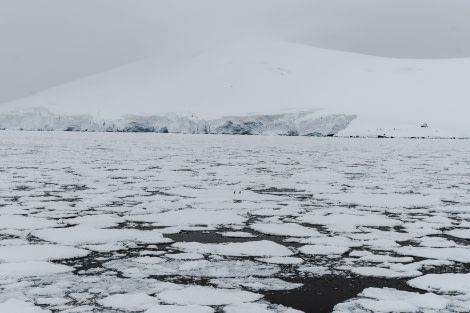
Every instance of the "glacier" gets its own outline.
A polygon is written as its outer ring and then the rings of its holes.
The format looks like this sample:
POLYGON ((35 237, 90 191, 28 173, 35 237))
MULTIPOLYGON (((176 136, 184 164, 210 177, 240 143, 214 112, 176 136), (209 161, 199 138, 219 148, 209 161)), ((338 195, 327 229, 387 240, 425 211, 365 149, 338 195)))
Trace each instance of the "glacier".
POLYGON ((467 82, 470 71, 470 58, 434 60, 384 58, 317 48, 292 42, 261 40, 242 40, 215 47, 210 47, 165 58, 156 57, 145 59, 58 86, 11 102, 0 104, 0 129, 136 132, 278 135, 388 137, 470 137, 468 121, 470 95, 467 82))
POLYGON ((133 115, 129 114, 116 119, 98 119, 89 114, 77 115, 61 115, 53 113, 44 108, 35 108, 29 111, 15 112, 0 115, 0 130, 50 131, 79 131, 102 132, 140 132, 163 133, 210 134, 255 135, 313 136, 331 136, 347 128, 356 115, 338 114, 323 115, 314 110, 291 113, 268 115, 229 116, 213 119, 202 119, 193 114, 133 115))

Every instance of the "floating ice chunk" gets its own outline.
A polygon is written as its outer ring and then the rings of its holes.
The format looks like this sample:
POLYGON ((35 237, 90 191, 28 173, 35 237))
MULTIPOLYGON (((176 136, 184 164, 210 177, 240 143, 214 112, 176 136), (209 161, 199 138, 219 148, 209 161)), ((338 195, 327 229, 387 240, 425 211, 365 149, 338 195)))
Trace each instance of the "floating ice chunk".
POLYGON ((15 299, 8 299, 7 301, 0 303, 0 312, 11 313, 50 313, 51 311, 40 308, 31 303, 15 299))
POLYGON ((347 252, 351 248, 347 247, 334 246, 318 245, 306 245, 299 248, 297 249, 301 252, 305 254, 316 255, 340 255, 347 252))
POLYGON ((173 241, 168 238, 164 238, 162 234, 156 231, 144 231, 129 229, 101 229, 83 225, 79 225, 72 227, 44 229, 33 232, 33 235, 48 241, 71 245, 76 244, 84 244, 115 243, 121 241, 134 241, 146 243, 168 243, 173 241))
POLYGON ((406 272, 410 274, 410 276, 418 276, 422 275, 422 273, 418 271, 424 266, 421 262, 415 262, 413 263, 406 264, 400 263, 394 263, 390 264, 390 269, 393 270, 400 272, 406 272))
POLYGON ((265 304, 253 303, 240 303, 236 304, 232 304, 225 307, 224 310, 225 313, 270 313, 275 312, 270 310, 269 310, 267 305, 265 304))
POLYGON ((161 263, 165 261, 163 258, 157 257, 152 257, 147 256, 143 257, 140 257, 134 258, 134 261, 139 263, 148 264, 156 264, 161 263))
POLYGON ((358 304, 368 312, 381 313, 409 312, 418 312, 419 308, 415 305, 406 301, 407 300, 395 299, 391 300, 385 299, 378 300, 372 299, 359 299, 355 301, 358 304))
POLYGON ((437 205, 441 203, 441 199, 437 196, 432 196, 415 193, 416 194, 380 193, 358 193, 349 193, 331 194, 327 195, 328 199, 333 199, 341 202, 372 207, 398 208, 407 207, 428 207, 432 205, 437 205))
POLYGON ((364 256, 361 256, 359 260, 368 262, 377 263, 386 263, 384 262, 391 263, 405 263, 412 262, 414 258, 408 257, 394 257, 387 255, 368 255, 364 256))
POLYGON ((18 215, 2 215, 2 217, 0 220, 0 229, 7 229, 28 230, 39 229, 49 227, 53 227, 57 225, 56 221, 52 221, 44 218, 34 217, 29 217, 18 215))
POLYGON ((173 254, 165 254, 165 257, 172 259, 183 260, 195 260, 204 258, 204 256, 202 254, 198 253, 177 253, 173 254))
POLYGON ((207 254, 216 254, 228 256, 256 256, 260 257, 267 256, 289 256, 294 253, 286 247, 268 240, 263 240, 261 241, 256 241, 240 243, 207 244, 195 242, 182 242, 173 244, 173 247, 179 249, 186 251, 207 254))
POLYGON ((454 230, 448 231, 445 233, 454 237, 465 239, 470 239, 470 229, 456 229, 454 230))
POLYGON ((305 244, 323 245, 330 246, 353 247, 358 247, 362 246, 362 243, 343 236, 327 236, 321 235, 317 237, 305 238, 290 238, 285 241, 290 242, 294 241, 305 244))
POLYGON ((335 313, 352 312, 376 312, 381 313, 404 312, 411 312, 415 313, 422 312, 436 312, 447 307, 450 301, 444 297, 430 293, 422 294, 398 290, 390 288, 366 288, 363 292, 358 295, 359 297, 337 305, 333 308, 335 313))
POLYGON ((408 277, 413 277, 422 275, 422 273, 416 270, 400 271, 385 268, 377 267, 357 267, 350 270, 354 273, 362 276, 377 277, 395 278, 408 277))
POLYGON ((436 291, 442 293, 455 293, 470 294, 470 274, 464 274, 446 273, 444 274, 428 274, 411 280, 407 282, 410 286, 421 289, 431 291, 436 291))
POLYGON ((368 251, 360 250, 353 250, 355 251, 351 251, 349 254, 350 257, 361 257, 373 255, 373 253, 368 251))
POLYGON ((108 252, 122 250, 126 248, 120 243, 113 244, 115 243, 111 244, 107 244, 89 245, 82 245, 81 247, 92 251, 101 252, 108 252))
POLYGON ((428 236, 419 238, 413 240, 414 242, 418 242, 420 246, 427 247, 440 248, 444 248, 455 247, 457 244, 453 241, 449 240, 445 238, 437 237, 429 237, 428 236))
POLYGON ((256 237, 256 236, 250 233, 246 232, 222 232, 221 235, 225 237, 242 238, 249 238, 256 237))
POLYGON ((418 294, 414 296, 411 296, 408 300, 409 302, 414 304, 420 308, 430 309, 435 311, 438 310, 445 308, 450 302, 451 301, 447 299, 439 295, 438 295, 431 293, 428 293, 424 294, 418 294))
POLYGON ((304 266, 302 267, 298 267, 297 270, 303 272, 309 273, 314 275, 315 276, 321 276, 328 275, 332 273, 328 268, 329 267, 321 266, 304 266))
POLYGON ((214 311, 212 308, 207 306, 191 305, 184 306, 180 305, 157 305, 145 311, 145 313, 213 313, 214 311))
POLYGON ((287 223, 269 224, 257 223, 250 225, 252 229, 261 233, 272 235, 286 236, 299 237, 307 237, 318 236, 321 234, 317 230, 293 223, 287 223))
POLYGON ((376 227, 381 226, 386 226, 390 227, 397 226, 402 224, 402 222, 398 220, 390 218, 386 216, 378 214, 366 213, 351 214, 349 213, 331 213, 333 214, 326 215, 308 214, 304 216, 298 218, 299 221, 307 223, 314 225, 324 225, 331 229, 339 231, 341 230, 348 231, 358 226, 372 226, 376 227))
POLYGON ((113 214, 96 214, 94 215, 82 216, 70 219, 67 219, 67 223, 74 225, 78 224, 87 225, 92 227, 101 228, 111 227, 115 226, 124 221, 125 219, 113 214))
POLYGON ((261 299, 262 295, 246 291, 227 289, 216 289, 208 287, 196 286, 192 286, 177 290, 169 290, 161 292, 157 297, 163 301, 170 304, 191 305, 224 305, 248 302, 252 302, 261 299))
POLYGON ((125 275, 131 277, 142 277, 168 275, 181 275, 199 277, 244 277, 256 275, 265 277, 273 275, 279 271, 278 266, 263 264, 258 262, 246 261, 212 261, 208 267, 206 262, 198 263, 189 263, 187 268, 179 268, 183 263, 173 260, 168 262, 157 264, 146 264, 133 261, 133 259, 124 259, 122 260, 115 260, 104 263, 103 266, 110 269, 114 269, 120 271, 125 275), (200 265, 195 267, 196 264, 200 265))
POLYGON ((304 262, 303 259, 295 257, 269 257, 271 258, 267 258, 257 259, 260 261, 268 263, 277 264, 300 264, 304 262))
POLYGON ((26 245, 10 246, 0 247, 0 260, 7 262, 41 261, 55 260, 78 257, 82 257, 88 255, 90 251, 65 246, 44 244, 44 245, 37 244, 39 245, 26 245))
POLYGON ((253 215, 264 216, 291 216, 298 213, 299 209, 297 207, 295 208, 288 207, 284 208, 268 208, 258 209, 251 212, 249 212, 253 215))
POLYGON ((466 263, 470 263, 470 249, 461 247, 451 248, 435 248, 413 247, 402 247, 393 250, 402 255, 407 255, 428 258, 444 260, 448 260, 466 263))
POLYGON ((453 261, 441 260, 437 260, 427 259, 429 260, 424 260, 416 263, 422 264, 420 265, 425 268, 429 268, 439 266, 449 266, 454 264, 454 262, 453 261))
POLYGON ((129 217, 126 219, 133 221, 151 222, 157 226, 173 226, 196 225, 240 224, 246 221, 245 217, 241 216, 239 210, 215 210, 193 209, 183 209, 181 210, 173 210, 162 213, 129 217))
POLYGON ((48 297, 50 298, 36 298, 35 301, 37 304, 50 305, 63 305, 68 303, 71 301, 70 299, 53 297, 48 297))
POLYGON ((101 305, 115 309, 133 311, 138 311, 145 310, 150 308, 156 304, 158 304, 158 300, 154 297, 148 295, 144 293, 131 293, 127 294, 117 294, 106 297, 97 301, 101 305))
POLYGON ((391 239, 379 238, 381 239, 375 239, 365 240, 361 243, 365 246, 375 250, 382 251, 389 251, 394 249, 395 248, 400 246, 397 242, 391 239))
POLYGON ((6 263, 0 264, 0 279, 17 278, 21 278, 33 276, 42 276, 61 273, 69 272, 73 271, 73 268, 65 265, 55 264, 43 261, 26 261, 28 262, 12 263, 6 263))
POLYGON ((17 238, 13 239, 6 239, 0 240, 0 246, 12 246, 21 245, 25 245, 29 244, 29 241, 22 239, 17 238))
POLYGON ((445 226, 443 226, 438 224, 425 222, 421 220, 418 221, 410 222, 406 222, 402 225, 405 230, 410 233, 413 233, 418 234, 422 236, 425 235, 440 234, 442 233, 439 229, 445 226))
POLYGON ((290 290, 298 288, 304 285, 300 283, 293 283, 287 282, 277 278, 267 278, 253 277, 249 277, 235 278, 225 278, 213 279, 209 282, 216 285, 220 288, 238 288, 242 287, 247 288, 251 290, 290 290))
POLYGON ((181 265, 180 264, 179 270, 186 271, 196 270, 209 267, 210 265, 211 267, 211 262, 210 262, 206 260, 199 260, 195 261, 192 261, 186 262, 181 265))

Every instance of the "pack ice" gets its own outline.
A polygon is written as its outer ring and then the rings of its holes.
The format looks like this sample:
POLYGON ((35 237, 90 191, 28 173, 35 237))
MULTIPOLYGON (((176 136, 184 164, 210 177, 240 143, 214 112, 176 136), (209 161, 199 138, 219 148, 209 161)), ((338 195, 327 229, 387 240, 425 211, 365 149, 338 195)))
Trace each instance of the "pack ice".
POLYGON ((69 313, 90 312, 175 312, 274 312, 278 313, 315 312, 326 298, 333 298, 329 312, 465 312, 470 310, 469 243, 470 168, 468 162, 470 147, 465 140, 396 140, 262 136, 209 136, 205 135, 36 132, 2 131, 0 137, 0 312, 65 312, 69 313), (312 289, 330 286, 337 281, 345 282, 340 289, 351 288, 354 292, 337 291, 319 297, 312 289), (301 294, 297 301, 283 302, 293 294, 301 294))

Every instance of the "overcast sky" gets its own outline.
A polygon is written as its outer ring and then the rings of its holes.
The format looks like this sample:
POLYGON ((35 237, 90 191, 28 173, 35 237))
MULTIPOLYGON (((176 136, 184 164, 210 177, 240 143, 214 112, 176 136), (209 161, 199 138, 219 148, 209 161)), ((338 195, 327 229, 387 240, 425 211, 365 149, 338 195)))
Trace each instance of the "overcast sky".
POLYGON ((211 45, 219 44, 242 37, 254 36, 293 41, 320 47, 398 58, 443 58, 470 57, 470 1, 460 0, 215 0, 0 0, 0 102, 22 97, 38 91, 140 59, 153 56, 164 58, 171 54, 200 49, 210 49, 211 45))

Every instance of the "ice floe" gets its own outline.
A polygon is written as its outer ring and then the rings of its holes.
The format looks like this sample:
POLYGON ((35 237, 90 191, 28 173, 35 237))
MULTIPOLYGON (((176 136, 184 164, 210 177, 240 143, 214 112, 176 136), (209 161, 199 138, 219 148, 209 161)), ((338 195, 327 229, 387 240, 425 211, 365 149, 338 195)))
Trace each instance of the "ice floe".
POLYGON ((241 243, 208 244, 204 244, 196 242, 186 242, 176 243, 171 246, 186 251, 207 254, 216 254, 228 256, 255 256, 259 257, 268 256, 289 256, 294 253, 286 247, 271 241, 265 240, 255 241, 241 243))

